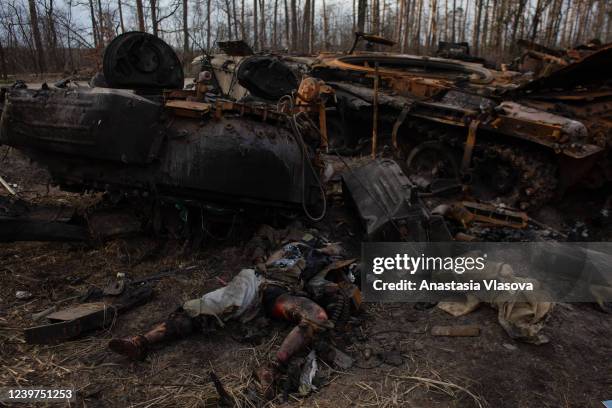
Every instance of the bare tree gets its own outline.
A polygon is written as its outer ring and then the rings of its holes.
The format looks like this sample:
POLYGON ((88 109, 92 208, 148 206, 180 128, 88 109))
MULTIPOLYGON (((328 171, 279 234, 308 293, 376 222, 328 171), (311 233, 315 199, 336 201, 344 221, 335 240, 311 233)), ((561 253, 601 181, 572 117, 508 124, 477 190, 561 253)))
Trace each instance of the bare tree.
POLYGON ((125 28, 123 15, 122 4, 121 0, 117 0, 118 4, 118 9, 120 21, 121 32, 123 33, 125 32, 125 28))
POLYGON ((207 51, 211 51, 211 0, 206 0, 207 8, 206 12, 207 14, 207 19, 206 17, 207 25, 207 51))
POLYGON ((308 40, 308 53, 311 54, 313 53, 315 37, 315 1, 317 0, 309 0, 311 1, 311 5, 309 22, 310 24, 308 40))
POLYGON ((236 0, 231 0, 232 2, 232 8, 234 29, 234 34, 237 39, 239 37, 238 32, 238 23, 236 7, 236 0))
POLYGON ((152 29, 153 35, 158 36, 158 30, 157 9, 157 0, 149 0, 150 4, 151 13, 151 17, 152 29))
POLYGON ((415 0, 407 0, 405 10, 405 14, 403 17, 405 21, 405 27, 403 41, 401 48, 401 52, 406 52, 408 48, 409 44, 410 33, 411 23, 410 25, 412 15, 410 6, 414 4, 415 0))
POLYGON ((457 12, 456 4, 456 0, 453 0, 452 9, 452 35, 451 40, 452 42, 456 42, 456 10, 457 12))
MULTIPOLYGON (((139 30, 143 32, 145 31, 145 24, 143 6, 142 0, 136 0, 136 7, 137 15, 139 26, 139 30)), ((92 20, 93 18, 93 7, 92 9, 92 20)), ((90 0, 90 4, 91 2, 93 0, 90 0)))
POLYGON ((245 0, 241 0, 241 38, 246 41, 245 19, 245 0))
POLYGON ((266 45, 266 25, 265 4, 265 0, 260 0, 260 26, 261 24, 260 31, 260 39, 259 43, 261 49, 264 49, 266 45))
POLYGON ((89 4, 91 20, 92 28, 92 35, 94 42, 95 47, 98 47, 98 30, 96 18, 93 4, 93 0, 89 0, 89 4))
POLYGON ((357 26, 357 30, 364 33, 365 29, 366 16, 367 8, 367 0, 358 0, 358 9, 357 26))
POLYGON ((182 8, 183 42, 183 48, 184 62, 187 63, 187 56, 189 52, 189 39, 188 16, 188 0, 182 0, 182 8))
MULTIPOLYGON (((479 45, 480 29, 482 10, 483 0, 476 0, 474 5, 475 7, 475 18, 473 26, 472 41, 473 42, 472 47, 473 52, 477 55, 479 54, 479 45)), ((518 0, 521 1, 527 1, 525 0, 518 0)))
POLYGON ((273 32, 272 45, 274 49, 276 49, 278 44, 277 43, 277 27, 278 7, 278 0, 274 0, 273 22, 273 32))
POLYGON ((4 50, 1 39, 0 40, 0 67, 2 70, 2 79, 6 81, 8 77, 8 72, 6 60, 6 56, 4 50))
POLYGON ((230 0, 225 0, 225 2, 227 21, 228 39, 232 41, 232 28, 231 15, 230 0))
MULTIPOLYGON (((322 48, 325 52, 326 51, 329 45, 328 40, 329 42, 329 30, 328 19, 325 0, 322 0, 322 7, 323 29, 323 44, 322 48)), ((353 20, 354 22, 354 17, 353 20)))
POLYGON ((30 17, 30 23, 35 46, 36 47, 38 68, 41 74, 46 71, 46 66, 44 57, 44 53, 38 21, 38 16, 35 1, 33 0, 28 0, 29 11, 30 17))
POLYGON ((432 0, 431 5, 431 10, 430 23, 429 34, 427 37, 427 47, 429 48, 435 45, 437 40, 437 0, 432 0))
POLYGON ((105 31, 101 0, 97 0, 98 12, 98 21, 99 45, 103 47, 105 44, 105 31))
POLYGON ((254 32, 253 47, 254 51, 259 49, 258 45, 259 43, 258 22, 258 0, 253 0, 253 14, 254 32))
POLYGON ((303 21, 302 30, 303 35, 302 38, 301 51, 305 53, 308 49, 308 44, 310 36, 310 31, 311 27, 310 20, 311 14, 310 10, 311 0, 305 0, 304 11, 304 17, 303 21))
POLYGON ((296 0, 291 0, 291 50, 293 51, 297 50, 298 44, 298 40, 297 9, 296 0))
POLYGON ((284 0, 284 15, 285 31, 285 35, 286 47, 289 49, 291 45, 290 40, 290 32, 289 27, 290 17, 288 4, 288 0, 284 0))

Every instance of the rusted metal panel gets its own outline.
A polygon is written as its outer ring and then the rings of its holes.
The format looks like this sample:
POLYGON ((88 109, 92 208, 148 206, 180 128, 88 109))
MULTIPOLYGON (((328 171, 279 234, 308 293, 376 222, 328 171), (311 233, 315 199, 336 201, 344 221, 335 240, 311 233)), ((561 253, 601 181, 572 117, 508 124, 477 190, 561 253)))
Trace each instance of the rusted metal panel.
POLYGON ((165 103, 165 107, 173 112, 176 116, 183 116, 187 117, 198 118, 211 111, 211 105, 207 103, 191 101, 183 100, 170 100, 165 103))

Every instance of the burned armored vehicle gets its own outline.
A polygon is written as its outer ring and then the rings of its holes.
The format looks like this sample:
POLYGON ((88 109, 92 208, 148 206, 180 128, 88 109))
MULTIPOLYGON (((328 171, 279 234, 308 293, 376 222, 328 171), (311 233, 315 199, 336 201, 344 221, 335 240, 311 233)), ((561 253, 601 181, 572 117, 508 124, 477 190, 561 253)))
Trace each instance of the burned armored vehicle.
POLYGON ((461 49, 452 44, 441 44, 441 54, 453 59, 356 50, 363 48, 372 51, 395 43, 374 35, 356 33, 354 44, 347 53, 338 54, 324 53, 315 58, 298 58, 266 54, 253 55, 236 46, 212 58, 213 63, 204 68, 211 82, 220 84, 218 94, 237 99, 256 96, 275 103, 275 97, 292 93, 300 99, 297 85, 299 77, 305 74, 323 81, 333 89, 334 96, 327 101, 324 120, 320 127, 331 149, 349 154, 366 145, 371 145, 374 153, 387 145, 415 183, 431 191, 453 187, 466 189, 475 199, 498 202, 523 209, 535 209, 578 183, 600 185, 610 180, 609 149, 611 143, 610 108, 610 47, 603 47, 558 71, 536 80, 531 75, 513 71, 492 69, 476 59, 460 60, 456 53, 468 53, 467 43, 461 49), (255 73, 255 66, 259 68, 258 80, 249 82, 243 72, 255 73), (552 94, 545 77, 556 84, 552 94), (569 81, 557 79, 565 76, 574 78, 569 81))
POLYGON ((104 79, 108 87, 83 88, 79 87, 52 88, 45 85, 40 89, 4 89, 0 136, 0 143, 14 147, 48 169, 54 182, 64 189, 75 191, 92 190, 195 202, 212 202, 229 207, 242 207, 252 205, 292 208, 311 207, 320 199, 320 189, 313 161, 318 139, 311 139, 303 124, 272 107, 253 106, 207 96, 205 85, 192 90, 183 90, 184 76, 180 62, 171 48, 158 38, 145 33, 133 32, 121 35, 109 44, 104 55, 104 79))
POLYGON ((491 70, 480 64, 448 59, 377 52, 363 52, 335 55, 321 55, 311 66, 310 74, 334 88, 337 103, 328 117, 330 144, 352 147, 364 141, 373 145, 373 155, 377 146, 388 145, 414 182, 433 192, 453 184, 469 185, 473 197, 487 201, 497 201, 524 209, 534 209, 583 180, 590 179, 601 184, 610 179, 609 149, 612 142, 610 68, 612 64, 612 47, 606 47, 536 82, 517 72, 491 70))

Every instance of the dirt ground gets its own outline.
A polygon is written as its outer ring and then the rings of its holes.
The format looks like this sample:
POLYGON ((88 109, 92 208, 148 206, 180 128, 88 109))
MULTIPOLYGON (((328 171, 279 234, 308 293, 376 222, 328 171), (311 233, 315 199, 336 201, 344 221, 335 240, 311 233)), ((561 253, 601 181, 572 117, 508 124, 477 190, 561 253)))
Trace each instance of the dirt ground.
MULTIPOLYGON (((212 333, 199 334, 154 350, 145 362, 132 362, 107 350, 109 338, 142 332, 153 323, 163 321, 182 301, 196 297, 227 282, 244 267, 250 266, 244 247, 256 225, 228 241, 208 241, 196 251, 177 240, 140 235, 91 244, 26 242, 0 244, 0 384, 14 386, 69 386, 79 390, 76 406, 99 407, 188 407, 217 406, 218 396, 208 376, 214 370, 230 394, 243 405, 253 380, 252 372, 273 354, 292 325, 274 321, 266 321, 262 337, 245 339, 244 327, 229 326, 212 333), (163 278, 155 283, 153 300, 120 316, 109 329, 93 332, 80 339, 51 346, 25 345, 22 329, 34 325, 31 316, 57 302, 80 295, 93 286, 102 287, 122 271, 136 278, 173 268, 197 265, 188 273, 163 278), (31 299, 17 300, 14 293, 19 290, 32 292, 31 299)), ((612 399, 612 317, 589 304, 557 304, 543 330, 551 342, 539 346, 513 341, 497 322, 496 311, 485 305, 465 317, 455 318, 434 307, 419 311, 413 304, 367 304, 362 313, 354 318, 354 329, 342 334, 338 346, 355 359, 353 367, 342 372, 320 363, 318 391, 304 398, 289 395, 287 403, 275 400, 267 406, 353 407, 600 407, 603 400, 612 399), (434 324, 479 324, 482 333, 477 337, 432 337, 429 330, 434 324)), ((96 196, 71 194, 47 186, 48 174, 25 160, 19 153, 0 147, 0 174, 16 186, 21 196, 31 202, 86 206, 96 201, 96 196)), ((332 240, 349 241, 348 250, 358 257, 359 227, 343 213, 332 209, 327 221, 313 226, 332 240)), ((560 204, 564 214, 556 221, 567 222, 567 217, 586 222, 601 205, 599 196, 592 201, 581 199, 578 205, 560 204)), ((612 239, 609 230, 597 231, 598 239, 612 239)), ((553 208, 549 221, 559 213, 553 208)), ((74 298, 61 305, 75 304, 74 298)))

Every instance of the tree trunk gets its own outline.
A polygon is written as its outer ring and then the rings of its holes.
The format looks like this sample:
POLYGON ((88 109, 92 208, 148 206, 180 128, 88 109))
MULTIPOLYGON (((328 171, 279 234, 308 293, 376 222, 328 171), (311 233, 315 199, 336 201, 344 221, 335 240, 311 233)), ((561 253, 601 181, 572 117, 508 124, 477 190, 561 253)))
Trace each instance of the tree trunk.
POLYGON ((259 0, 261 1, 260 6, 260 20, 261 27, 260 34, 261 36, 259 44, 260 44, 260 48, 263 50, 266 46, 267 41, 266 40, 266 26, 265 5, 265 0, 259 0))
POLYGON ((367 9, 367 0, 358 0, 358 8, 357 27, 357 31, 362 32, 366 31, 365 30, 366 11, 367 9))
POLYGON ((323 50, 327 52, 328 46, 328 39, 329 31, 327 13, 325 0, 322 0, 322 6, 323 28, 323 50))
POLYGON ((8 77, 8 72, 7 67, 6 58, 3 46, 1 40, 0 43, 0 67, 2 70, 2 79, 6 81, 8 77))
POLYGON ((409 45, 410 31, 411 26, 410 24, 411 12, 411 7, 415 7, 413 5, 415 0, 407 0, 406 2, 405 15, 405 24, 404 37, 401 51, 405 53, 407 50, 409 45))
MULTIPOLYGON (((93 4, 93 0, 89 0, 90 13, 91 17, 92 25, 92 36, 94 41, 94 45, 97 49, 98 45, 98 30, 97 25, 94 8, 93 4)), ((144 28, 143 30, 140 31, 144 31, 144 28)))
POLYGON ((99 37, 99 42, 102 47, 104 47, 105 43, 106 34, 105 30, 106 30, 105 26, 103 13, 102 10, 101 0, 97 0, 98 12, 99 37))
POLYGON ((315 38, 315 0, 311 0, 311 12, 309 33, 308 46, 308 53, 311 54, 313 53, 315 38))
POLYGON ((46 71, 46 66, 45 62, 42 42, 38 22, 38 17, 36 7, 35 0, 28 0, 30 19, 31 27, 37 54, 39 72, 42 74, 46 71))
POLYGON ((278 0, 274 0, 273 24, 273 32, 272 45, 273 49, 277 49, 277 27, 278 7, 278 0))
POLYGON ((118 8, 120 21, 121 33, 124 33, 125 31, 124 21, 123 16, 122 8, 122 4, 121 0, 118 0, 118 8))
POLYGON ((521 16, 523 15, 524 9, 526 5, 527 0, 519 0, 519 3, 516 12, 514 16, 514 21, 512 29, 510 50, 514 50, 516 46, 516 36, 521 16))
POLYGON ((211 0, 207 0, 207 52, 211 53, 211 0))
POLYGON ((427 38, 427 47, 430 49, 436 45, 437 37, 436 38, 437 24, 437 0, 431 0, 431 16, 429 34, 427 38))
POLYGON ((152 31, 154 36, 158 36, 158 31, 157 10, 157 0, 150 0, 151 15, 152 27, 152 31))
POLYGON ((379 0, 372 0, 371 4, 372 8, 371 15, 371 32, 376 35, 380 34, 379 29, 380 31, 380 7, 379 0))
POLYGON ((415 35, 415 41, 417 52, 421 51, 420 50, 421 42, 421 22, 422 18, 423 2, 425 0, 419 0, 418 23, 417 21, 417 23, 415 35))
POLYGON ((542 8, 541 3, 542 5, 542 0, 538 0, 536 6, 532 23, 532 29, 531 38, 530 36, 531 41, 535 41, 539 24, 541 18, 542 8))
POLYGON ((356 0, 352 0, 352 33, 350 34, 354 33, 357 29, 357 13, 356 0))
POLYGON ((234 29, 234 34, 235 38, 240 39, 239 37, 238 30, 238 20, 236 10, 236 0, 231 0, 232 2, 232 6, 233 20, 232 18, 234 29))
MULTIPOLYGON (((482 7, 482 0, 476 0, 475 3, 475 19, 473 29, 472 42, 473 44, 472 49, 475 55, 479 55, 479 45, 480 27, 482 7)), ((524 0, 518 0, 521 1, 526 1, 524 0)), ((518 21, 516 24, 518 25, 518 21)))
POLYGON ((49 5, 46 11, 46 29, 46 41, 48 50, 47 55, 50 55, 53 67, 49 69, 57 69, 61 65, 58 57, 57 48, 57 34, 55 24, 54 4, 54 0, 49 0, 49 5))
POLYGON ((451 40, 453 43, 456 42, 456 0, 453 0, 452 8, 453 6, 452 13, 452 35, 451 40))
POLYGON ((227 23, 228 35, 228 40, 232 41, 232 28, 231 11, 230 0, 225 0, 226 10, 227 23))
POLYGON ((297 15, 297 11, 296 0, 291 0, 291 51, 296 51, 298 47, 298 34, 297 15))
POLYGON ((304 11, 304 18, 302 28, 302 33, 303 33, 301 49, 302 52, 307 52, 308 48, 308 44, 310 37, 310 30, 311 26, 310 21, 311 14, 310 7, 311 3, 310 0, 305 0, 304 11))
POLYGON ((466 3, 463 14, 463 22, 461 32, 461 42, 466 41, 467 33, 467 22, 468 12, 470 5, 470 0, 466 0, 466 3))
POLYGON ((287 49, 291 49, 290 35, 290 31, 289 27, 290 23, 290 17, 288 4, 288 0, 284 0, 284 14, 285 36, 285 44, 287 49))
POLYGON ((189 53, 189 42, 188 19, 188 0, 183 0, 182 5, 183 11, 182 9, 183 35, 183 56, 184 64, 188 63, 187 57, 189 53))
POLYGON ((258 49, 259 40, 258 21, 258 0, 253 0, 253 15, 254 31, 253 48, 256 52, 258 49))
POLYGON ((503 52, 502 47, 502 34, 504 26, 505 12, 505 0, 501 0, 499 4, 498 11, 496 19, 495 36, 495 47, 498 52, 498 55, 503 52))
POLYGON ((594 36, 600 39, 604 42, 606 42, 606 34, 610 34, 603 31, 604 26, 604 22, 606 14, 605 4, 605 0, 599 0, 597 4, 597 18, 594 24, 594 36))
POLYGON ((399 7, 397 12, 396 25, 394 39, 397 41, 398 47, 401 51, 401 39, 403 24, 403 19, 406 0, 400 0, 399 3, 399 7))
POLYGON ((241 0, 241 18, 240 22, 241 26, 241 38, 243 41, 247 41, 246 35, 245 20, 245 0, 241 0))
POLYGON ((448 4, 448 0, 445 0, 445 9, 444 34, 444 40, 447 41, 448 41, 449 37, 449 17, 448 4))
MULTIPOLYGON (((142 0, 136 0, 137 17, 138 19, 139 27, 139 31, 144 32, 145 32, 145 24, 143 6, 142 0)), ((93 6, 92 8, 92 14, 93 12, 93 6)), ((92 0, 90 0, 90 5, 91 3, 92 0)), ((92 15, 92 20, 93 18, 93 13, 92 15)))
POLYGON ((484 10, 485 15, 483 24, 482 37, 482 47, 481 47, 485 53, 488 48, 487 36, 489 17, 489 0, 486 0, 486 4, 484 10))

